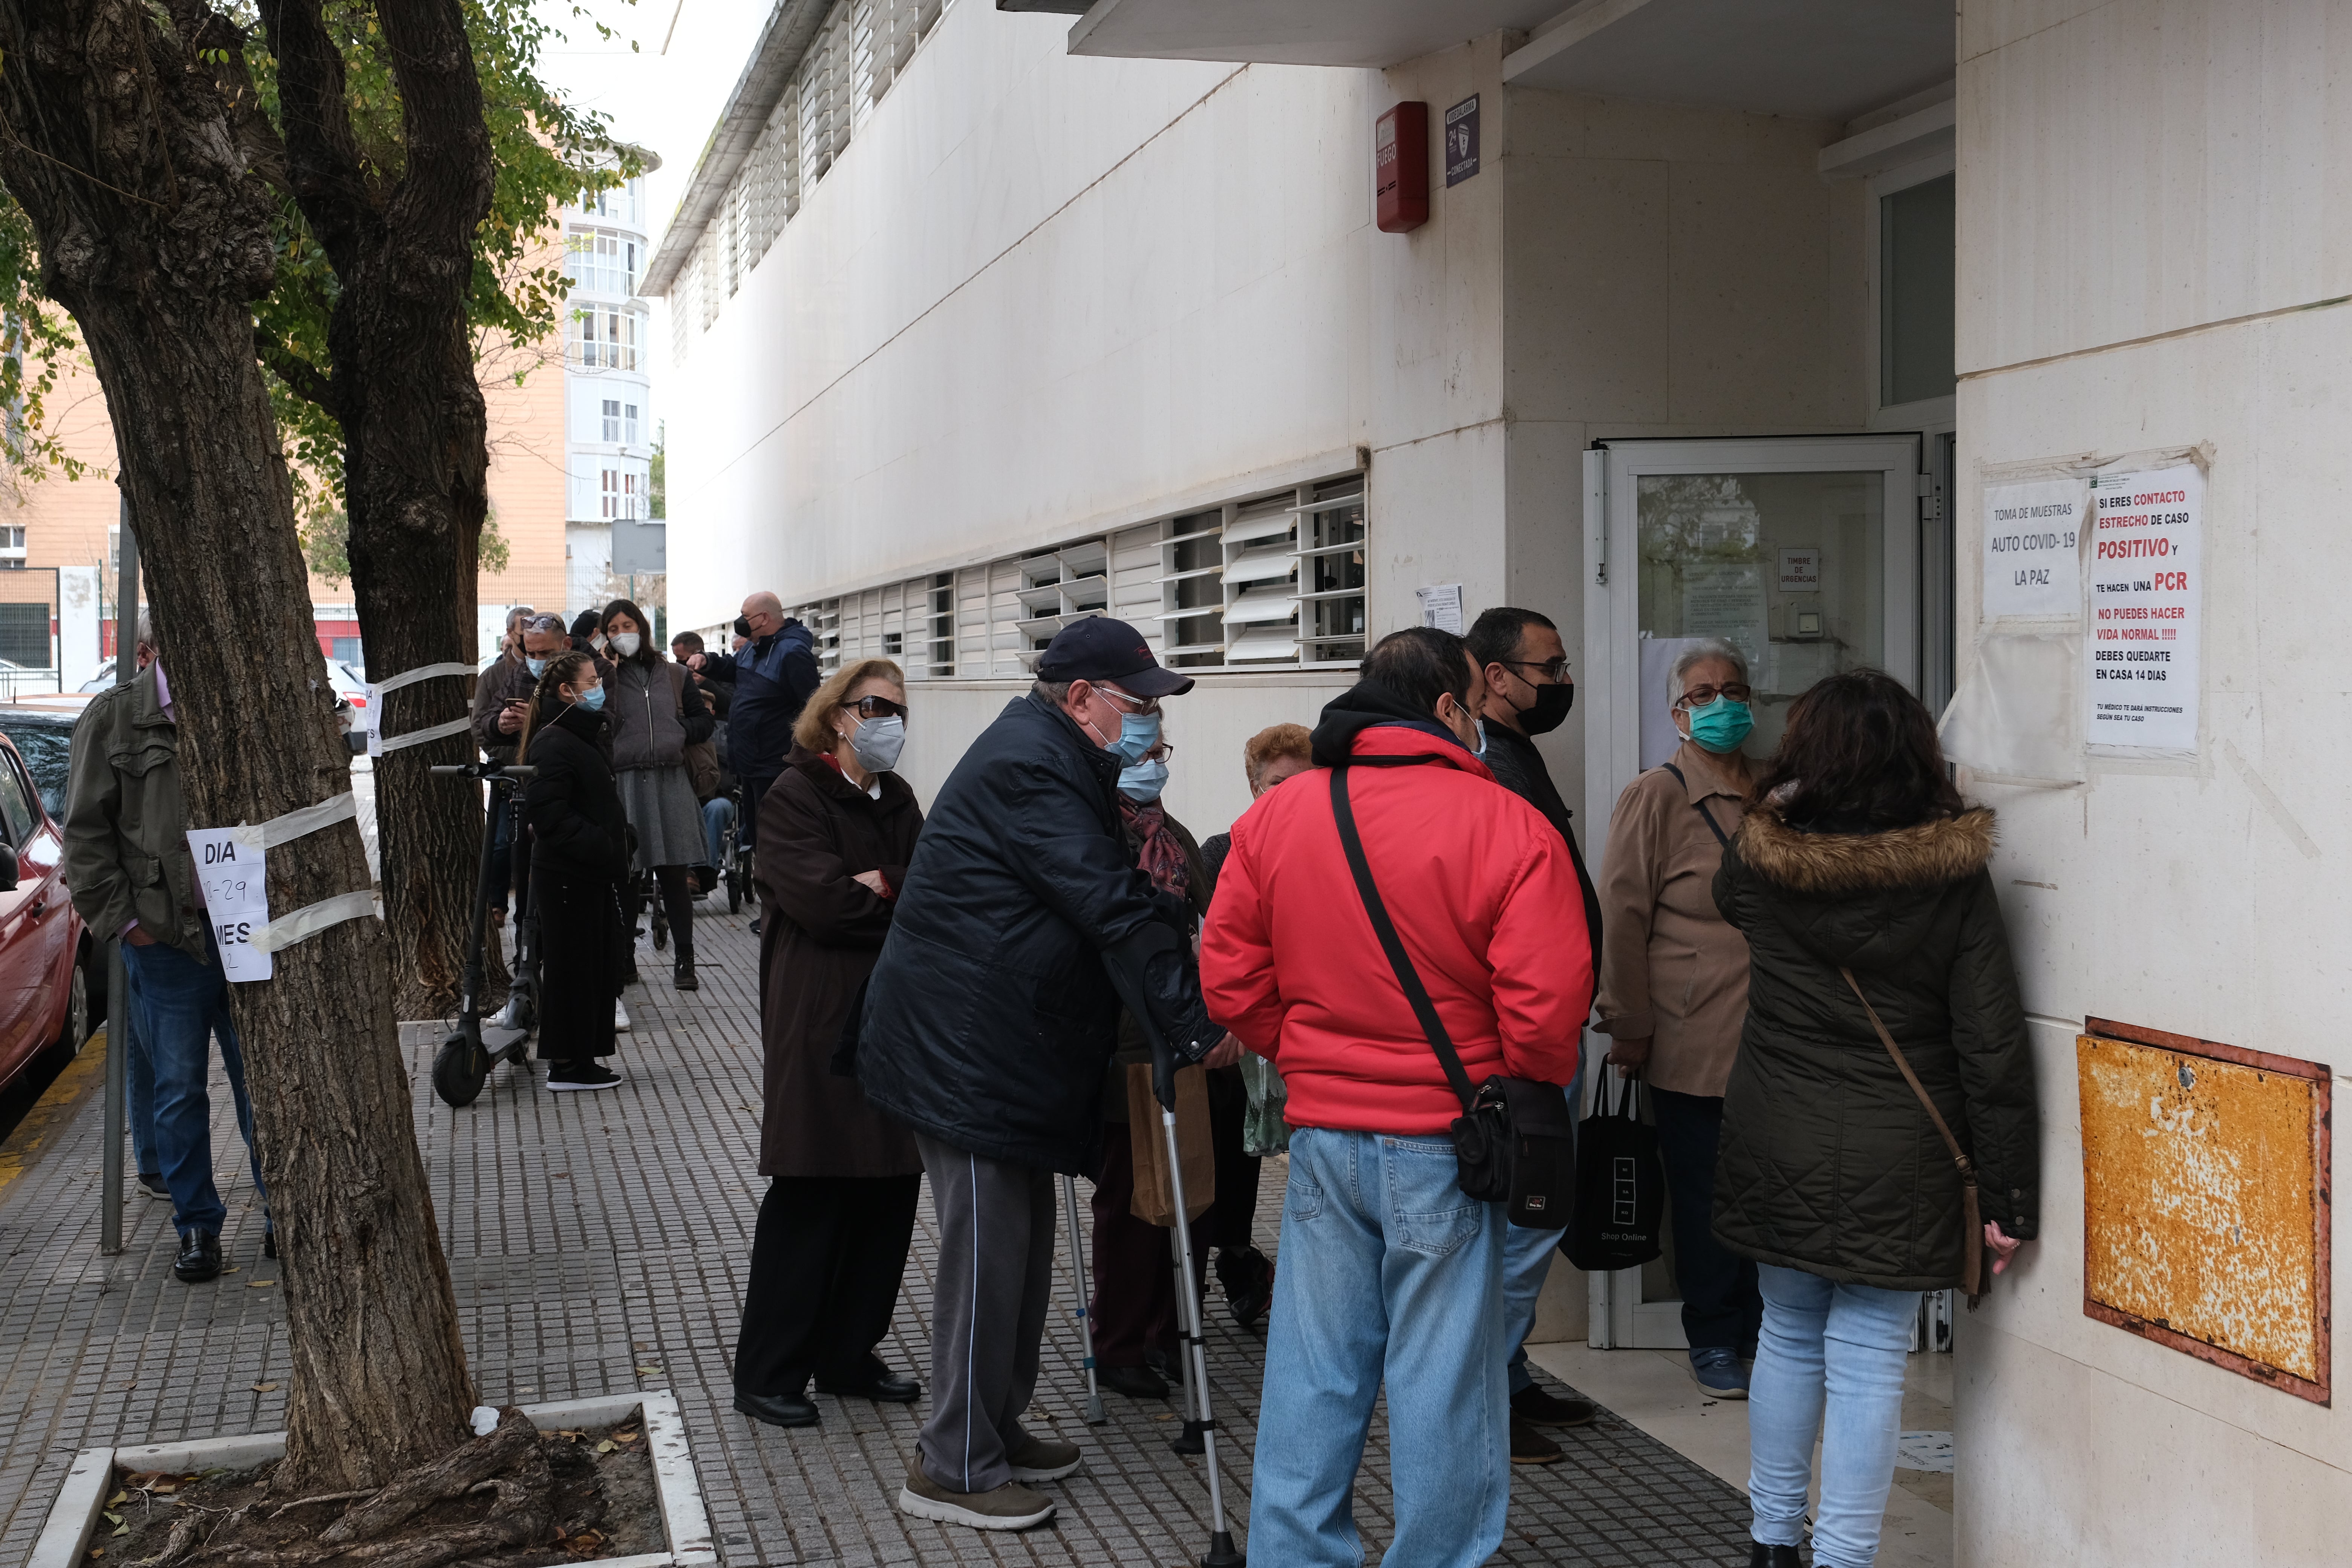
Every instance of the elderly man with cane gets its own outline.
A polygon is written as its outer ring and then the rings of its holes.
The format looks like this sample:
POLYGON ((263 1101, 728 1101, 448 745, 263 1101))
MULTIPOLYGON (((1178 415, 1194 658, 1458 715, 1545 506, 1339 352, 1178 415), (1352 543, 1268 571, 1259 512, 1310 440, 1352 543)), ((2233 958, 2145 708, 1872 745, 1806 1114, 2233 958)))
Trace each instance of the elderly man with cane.
POLYGON ((1123 622, 1093 616, 1064 628, 1044 653, 1032 692, 1013 701, 966 752, 940 792, 917 849, 868 991, 856 1048, 856 1068, 869 1102, 911 1128, 928 1173, 940 1240, 931 1326, 933 1406, 898 1501, 909 1515, 985 1529, 1023 1529, 1049 1520, 1055 1505, 1029 1483, 1066 1477, 1082 1462, 1076 1447, 1024 1430, 1054 1282, 1056 1173, 1091 1170, 1100 1140, 1099 1097, 1123 1000, 1173 1059, 1201 1060, 1225 1035, 1208 1020, 1187 942, 1188 913, 1134 866, 1115 796, 1119 773, 1158 742, 1160 700, 1190 690, 1192 679, 1158 666, 1141 635, 1123 622))

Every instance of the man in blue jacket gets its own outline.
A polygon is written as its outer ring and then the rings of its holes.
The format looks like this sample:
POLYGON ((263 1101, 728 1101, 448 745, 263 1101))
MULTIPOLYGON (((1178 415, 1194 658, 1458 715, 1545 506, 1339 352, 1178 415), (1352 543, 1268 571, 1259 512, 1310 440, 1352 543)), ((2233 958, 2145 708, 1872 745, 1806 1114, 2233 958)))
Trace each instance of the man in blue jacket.
POLYGON ((696 673, 730 688, 728 763, 744 787, 746 798, 739 829, 748 843, 752 838, 761 797, 782 772, 792 745, 792 729, 807 700, 822 681, 812 633, 801 621, 785 616, 777 595, 761 590, 743 601, 742 615, 751 639, 728 659, 698 653, 688 661, 696 673))
POLYGON ((940 1237, 931 1324, 933 1405, 898 1502, 909 1515, 989 1529, 1022 1529, 1051 1518, 1055 1504, 1026 1483, 1066 1477, 1081 1463, 1076 1447, 1024 1431, 1053 1288, 1056 1173, 1090 1172, 1098 1154, 1100 1095, 1123 1002, 1182 1060, 1201 1060, 1225 1037, 1207 1018, 1188 942, 1189 911, 1137 869, 1115 799, 1119 774, 1159 742, 1160 700, 1190 690, 1192 679, 1159 667, 1139 632, 1123 622, 1093 616, 1065 627, 1044 653, 1032 692, 1013 701, 964 754, 932 805, 869 988, 857 1047, 857 1073, 869 1101, 909 1125, 925 1163, 940 1237))

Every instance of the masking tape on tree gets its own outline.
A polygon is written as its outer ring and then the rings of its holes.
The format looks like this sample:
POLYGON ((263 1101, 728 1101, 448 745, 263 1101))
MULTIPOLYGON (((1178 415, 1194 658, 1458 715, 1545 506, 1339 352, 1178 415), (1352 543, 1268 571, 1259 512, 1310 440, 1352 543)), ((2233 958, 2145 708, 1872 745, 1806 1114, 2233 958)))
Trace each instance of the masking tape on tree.
POLYGON ((236 843, 245 847, 266 850, 356 816, 356 798, 348 791, 321 802, 289 813, 257 826, 241 824, 229 831, 236 843))
POLYGON ((362 890, 338 895, 303 908, 253 930, 250 939, 253 948, 264 953, 274 953, 343 921, 378 914, 376 897, 373 890, 362 890))
POLYGON ((412 684, 434 678, 471 676, 478 673, 474 666, 461 662, 446 662, 416 668, 370 684, 370 702, 365 721, 370 732, 370 756, 465 732, 472 727, 470 716, 392 737, 382 735, 383 699, 388 693, 412 684))
POLYGON ((425 679, 444 676, 468 676, 478 673, 474 665, 460 662, 446 662, 416 668, 373 684, 374 691, 380 695, 425 679))
POLYGON ((466 732, 471 726, 471 718, 462 717, 445 723, 388 738, 377 738, 373 749, 378 752, 389 752, 445 737, 466 732))

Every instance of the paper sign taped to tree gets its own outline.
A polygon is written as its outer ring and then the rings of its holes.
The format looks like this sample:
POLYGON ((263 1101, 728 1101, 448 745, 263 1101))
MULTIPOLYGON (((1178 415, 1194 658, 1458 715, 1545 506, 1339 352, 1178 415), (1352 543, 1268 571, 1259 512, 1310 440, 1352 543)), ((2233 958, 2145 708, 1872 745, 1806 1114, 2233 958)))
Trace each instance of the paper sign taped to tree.
POLYGON ((2203 473, 2191 463, 2165 468, 2098 474, 2092 479, 2091 626, 2085 643, 2085 738, 2089 744, 2192 753, 2198 744, 2200 660, 2203 473))
POLYGON ((265 850, 235 842, 233 829, 191 829, 186 835, 210 924, 219 949, 225 977, 232 983, 268 980, 274 973, 273 958, 251 945, 252 934, 268 922, 265 850))

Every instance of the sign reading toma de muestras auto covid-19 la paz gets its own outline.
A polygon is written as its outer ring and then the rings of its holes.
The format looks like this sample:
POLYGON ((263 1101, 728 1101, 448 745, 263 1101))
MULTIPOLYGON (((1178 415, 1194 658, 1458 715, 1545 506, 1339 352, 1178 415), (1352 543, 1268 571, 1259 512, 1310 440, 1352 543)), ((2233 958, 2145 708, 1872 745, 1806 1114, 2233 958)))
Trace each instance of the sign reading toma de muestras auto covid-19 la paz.
POLYGON ((2198 741, 2204 475, 2195 465, 2101 474, 2092 479, 2092 548, 2088 561, 2090 623, 2085 647, 2085 739, 2090 744, 2192 752, 2198 741))

